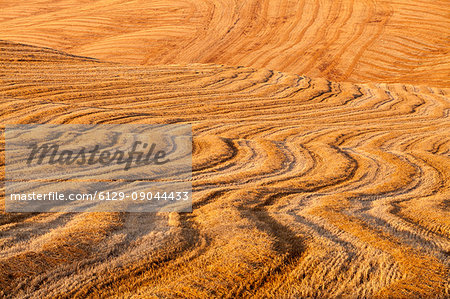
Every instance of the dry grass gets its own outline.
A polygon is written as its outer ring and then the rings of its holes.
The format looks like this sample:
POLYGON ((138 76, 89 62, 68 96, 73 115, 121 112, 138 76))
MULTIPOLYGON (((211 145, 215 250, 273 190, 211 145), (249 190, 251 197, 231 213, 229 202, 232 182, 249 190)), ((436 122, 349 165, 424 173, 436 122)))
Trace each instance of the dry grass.
POLYGON ((3 123, 161 123, 188 122, 194 125, 194 212, 190 214, 98 214, 2 214, 0 267, 2 294, 8 296, 141 295, 201 297, 212 296, 334 297, 339 296, 380 297, 448 296, 450 215, 448 202, 450 182, 449 163, 450 142, 448 89, 415 86, 402 84, 340 84, 261 69, 241 68, 210 65, 131 67, 71 56, 52 50, 1 42, 0 98, 3 123))
MULTIPOLYGON (((336 297, 383 298, 450 297, 450 72, 449 9, 446 1, 135 1, 49 1, 2 1, 0 9, 0 118, 2 125, 10 123, 100 124, 105 123, 191 123, 193 127, 193 168, 194 208, 192 213, 149 214, 131 213, 0 213, 0 297, 179 297, 200 298, 215 297, 332 298, 336 297)), ((0 138, 1 191, 0 210, 4 210, 4 139, 0 138)))
POLYGON ((383 1, 327 0, 323 1, 287 0, 251 0, 247 1, 191 0, 176 1, 156 0, 148 1, 110 0, 92 1, 70 0, 29 0, 25 1, 3 0, 0 4, 0 39, 4 39, 58 49, 74 54, 129 64, 211 63, 265 68, 317 77, 322 77, 334 81, 366 82, 377 81, 397 82, 445 87, 450 85, 449 37, 450 33, 450 7, 447 0, 394 0, 383 1))

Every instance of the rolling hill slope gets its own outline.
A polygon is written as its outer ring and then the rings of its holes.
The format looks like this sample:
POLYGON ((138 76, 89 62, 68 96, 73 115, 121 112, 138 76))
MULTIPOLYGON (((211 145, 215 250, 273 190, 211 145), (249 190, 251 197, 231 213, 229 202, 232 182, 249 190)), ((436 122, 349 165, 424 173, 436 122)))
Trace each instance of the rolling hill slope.
MULTIPOLYGON (((373 83, 364 84, 340 83, 263 69, 209 64, 181 64, 150 66, 126 65, 71 55, 51 49, 0 41, 0 123, 192 123, 194 136, 193 170, 194 212, 187 214, 90 213, 70 214, 0 214, 0 296, 33 296, 140 295, 204 297, 213 296, 334 297, 338 296, 383 297, 449 296, 450 238, 450 152, 449 89, 416 85, 373 83)), ((3 137, 0 164, 4 165, 4 141, 3 137)), ((84 49, 102 49, 90 44, 84 49)), ((38 10, 28 18, 40 16, 38 10)), ((56 7, 54 16, 63 9, 56 7)), ((434 83, 432 75, 427 82, 434 83)))
POLYGON ((25 1, 5 0, 0 3, 0 39, 54 48, 74 54, 129 64, 169 64, 210 63, 265 68, 315 77, 322 77, 333 81, 406 83, 450 88, 450 6, 447 0, 387 0, 383 1, 369 0, 360 1, 348 0, 302 1, 294 0, 250 0, 246 1, 228 0, 182 1, 106 0, 94 1, 72 0, 37 0, 25 1))

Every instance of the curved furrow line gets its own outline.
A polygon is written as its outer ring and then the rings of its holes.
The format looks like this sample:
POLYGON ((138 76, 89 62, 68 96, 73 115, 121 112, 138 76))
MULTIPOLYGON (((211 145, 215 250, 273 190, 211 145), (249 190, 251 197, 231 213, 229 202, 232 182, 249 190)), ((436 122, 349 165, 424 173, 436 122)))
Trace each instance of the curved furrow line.
MULTIPOLYGON (((297 208, 292 212, 292 203, 277 203, 275 215, 279 218, 284 218, 282 223, 290 227, 305 236, 313 248, 305 252, 305 257, 297 262, 296 267, 287 275, 278 278, 277 286, 273 286, 268 290, 278 290, 282 287, 289 294, 294 291, 293 296, 309 294, 316 294, 327 297, 333 297, 352 294, 370 291, 375 283, 379 287, 390 284, 391 280, 386 283, 379 283, 377 274, 372 276, 371 272, 379 271, 376 266, 379 262, 379 255, 383 253, 378 250, 377 259, 374 259, 374 250, 366 254, 367 249, 365 244, 358 241, 355 237, 348 234, 343 230, 336 229, 334 225, 330 225, 323 219, 312 216, 307 212, 309 206, 314 205, 313 198, 319 197, 321 194, 301 196, 301 211, 297 208), (313 291, 313 286, 319 287, 319 291, 313 291), (309 266, 310 262, 314 265, 309 266)), ((396 267, 395 262, 391 262, 381 268, 392 270, 396 267)), ((396 280, 401 275, 397 275, 392 279, 396 280)), ((297 194, 293 199, 298 198, 297 194)))
MULTIPOLYGON (((379 194, 375 195, 365 194, 363 188, 360 192, 357 188, 357 192, 353 199, 355 208, 351 212, 352 215, 364 220, 370 225, 376 228, 384 230, 397 237, 402 239, 407 243, 415 247, 419 250, 427 250, 427 248, 439 253, 438 247, 442 247, 439 245, 445 243, 445 239, 437 235, 428 235, 429 231, 411 223, 406 223, 403 219, 392 217, 394 209, 397 209, 399 203, 407 205, 409 200, 416 197, 426 197, 431 195, 421 193, 422 188, 428 192, 430 186, 427 186, 421 177, 415 182, 411 182, 412 185, 387 194, 379 194), (415 194, 413 198, 411 193, 415 194)), ((421 166, 415 165, 416 169, 420 170, 419 177, 423 175, 421 166)))
POLYGON ((102 241, 107 233, 115 228, 120 222, 120 218, 116 215, 108 213, 94 215, 89 213, 75 216, 68 224, 51 231, 45 238, 42 243, 38 245, 36 249, 28 247, 26 251, 21 252, 13 256, 0 258, 1 280, 4 284, 0 293, 4 296, 10 292, 17 292, 26 285, 25 280, 31 278, 36 271, 43 273, 68 261, 74 261, 81 260, 87 257, 89 248, 102 241), (21 284, 11 284, 15 280, 21 281, 21 284), (89 227, 90 233, 85 232, 89 227))

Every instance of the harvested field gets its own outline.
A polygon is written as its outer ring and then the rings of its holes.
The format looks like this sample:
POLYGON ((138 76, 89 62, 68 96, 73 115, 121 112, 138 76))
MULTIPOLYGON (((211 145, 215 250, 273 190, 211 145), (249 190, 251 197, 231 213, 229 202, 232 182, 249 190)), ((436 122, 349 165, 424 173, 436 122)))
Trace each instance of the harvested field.
POLYGON ((196 64, 182 66, 130 67, 67 55, 56 51, 2 41, 0 93, 3 123, 192 123, 194 132, 194 213, 181 215, 115 214, 2 214, 0 270, 3 294, 52 296, 133 294, 188 297, 229 296, 372 296, 391 297, 449 295, 450 214, 449 209, 449 89, 422 87, 400 84, 343 84, 267 70, 196 64))
POLYGON ((129 64, 167 64, 210 63, 264 68, 316 77, 322 77, 333 81, 364 82, 396 82, 446 87, 450 85, 450 20, 450 6, 447 0, 421 0, 417 1, 401 0, 378 1, 332 0, 319 1, 277 0, 221 1, 217 0, 157 1, 102 0, 93 2, 76 0, 33 0, 29 1, 3 0, 0 6, 2 10, 0 17, 0 39, 9 40, 58 49, 74 54, 129 64))
POLYGON ((205 298, 213 297, 298 298, 450 298, 450 11, 447 1, 179 1, 88 1, 42 1, 0 3, 0 116, 2 137, 0 141, 1 188, 0 209, 0 298, 82 297, 205 298), (5 150, 4 125, 19 123, 84 124, 193 124, 193 213, 4 213, 5 150))

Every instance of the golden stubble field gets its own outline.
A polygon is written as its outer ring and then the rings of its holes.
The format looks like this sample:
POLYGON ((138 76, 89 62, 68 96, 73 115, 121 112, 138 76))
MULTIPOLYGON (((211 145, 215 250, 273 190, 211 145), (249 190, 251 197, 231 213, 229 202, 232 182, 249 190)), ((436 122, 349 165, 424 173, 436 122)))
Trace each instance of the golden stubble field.
MULTIPOLYGON (((15 123, 95 124, 108 123, 191 123, 193 127, 193 174, 194 204, 192 213, 0 213, 0 297, 178 297, 199 298, 218 297, 329 298, 339 297, 384 298, 449 297, 450 239, 450 10, 448 1, 157 1, 0 1, 0 125, 15 123)), ((2 133, 0 161, 4 183, 5 140, 2 133)), ((0 209, 4 210, 4 185, 0 209)))

